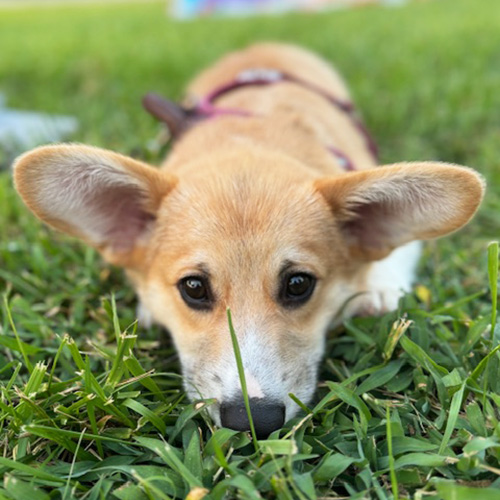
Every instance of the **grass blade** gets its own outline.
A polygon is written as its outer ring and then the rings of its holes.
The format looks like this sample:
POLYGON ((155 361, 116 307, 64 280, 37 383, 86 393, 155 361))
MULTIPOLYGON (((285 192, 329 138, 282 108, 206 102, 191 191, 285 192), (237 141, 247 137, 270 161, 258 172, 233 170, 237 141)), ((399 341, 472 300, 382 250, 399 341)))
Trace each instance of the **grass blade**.
MULTIPOLYGON (((498 292, 497 288, 498 284, 499 248, 498 242, 491 242, 488 246, 488 273, 491 296, 492 307, 491 318, 491 327, 490 336, 491 348, 493 348, 493 344, 496 325, 497 311, 497 302, 498 292)), ((482 402, 484 407, 486 400, 486 396, 488 387, 489 373, 489 367, 490 357, 488 356, 486 363, 483 384, 483 395, 482 402)))
POLYGON ((241 354, 237 338, 234 329, 230 310, 228 307, 227 312, 227 316, 229 328, 238 370, 239 377, 246 409, 249 421, 252 437, 256 452, 259 452, 259 445, 256 434, 251 412, 249 399, 241 354))
POLYGON ((0 456, 0 465, 7 468, 9 470, 16 470, 20 472, 24 473, 31 477, 37 478, 45 481, 49 481, 57 484, 60 483, 65 483, 65 479, 61 478, 57 476, 46 472, 41 469, 32 467, 23 463, 5 458, 0 456))
POLYGON ((203 487, 201 480, 193 475, 191 472, 178 457, 172 447, 168 443, 156 439, 141 437, 136 437, 135 439, 138 443, 154 452, 170 467, 175 471, 178 472, 188 485, 190 489, 197 487, 203 487))
POLYGON ((23 344, 19 336, 17 329, 13 320, 10 308, 7 297, 7 294, 3 294, 3 299, 4 305, 8 320, 16 339, 18 346, 18 348, 22 355, 26 366, 31 374, 33 367, 29 359, 23 344))
POLYGON ((496 324, 497 312, 498 284, 499 258, 499 244, 496 240, 488 245, 488 273, 492 304, 491 323, 491 341, 493 341, 493 337, 496 324))
POLYGON ((463 397, 466 384, 466 380, 461 384, 461 388, 453 395, 448 415, 447 422, 444 435, 438 452, 439 455, 442 455, 448 443, 457 421, 459 412, 462 404, 463 397))
POLYGON ((388 449, 389 465, 391 484, 394 500, 399 499, 399 494, 398 483, 395 470, 394 462, 395 462, 393 453, 392 440, 392 426, 391 424, 390 409, 388 405, 386 408, 386 425, 387 441, 388 449))

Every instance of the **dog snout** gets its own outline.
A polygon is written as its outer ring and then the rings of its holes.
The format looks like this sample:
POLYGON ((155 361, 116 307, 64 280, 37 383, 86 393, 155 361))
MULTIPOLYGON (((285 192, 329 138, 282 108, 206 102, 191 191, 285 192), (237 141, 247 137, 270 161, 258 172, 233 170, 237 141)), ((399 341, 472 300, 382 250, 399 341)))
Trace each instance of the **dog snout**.
MULTIPOLYGON (((250 398, 250 409, 256 433, 258 439, 264 439, 268 437, 270 433, 282 427, 285 419, 285 405, 278 402, 261 398, 250 398)), ((244 401, 242 395, 240 398, 221 403, 220 408, 220 415, 222 426, 239 431, 246 431, 250 430, 250 426, 244 401)))

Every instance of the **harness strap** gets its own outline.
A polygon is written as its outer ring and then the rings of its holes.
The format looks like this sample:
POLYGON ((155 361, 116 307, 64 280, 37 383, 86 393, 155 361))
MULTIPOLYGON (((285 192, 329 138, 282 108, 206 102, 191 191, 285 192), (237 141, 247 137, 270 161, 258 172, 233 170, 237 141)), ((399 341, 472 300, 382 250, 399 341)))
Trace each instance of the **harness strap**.
MULTIPOLYGON (((338 99, 322 89, 311 83, 291 75, 272 69, 251 69, 244 71, 237 75, 235 79, 226 84, 222 85, 200 99, 190 111, 194 115, 201 117, 209 118, 223 115, 252 116, 252 113, 244 110, 217 107, 214 102, 222 96, 232 91, 249 86, 264 86, 282 82, 289 82, 297 84, 323 97, 334 106, 349 116, 353 123, 365 140, 367 149, 376 161, 378 157, 378 149, 375 142, 365 126, 358 116, 352 103, 338 99)), ((355 170, 353 163, 347 156, 338 149, 332 146, 326 148, 340 160, 346 170, 355 170)))
POLYGON ((332 146, 328 146, 327 148, 337 159, 340 165, 344 170, 349 171, 355 171, 356 169, 353 163, 343 152, 336 148, 332 146))

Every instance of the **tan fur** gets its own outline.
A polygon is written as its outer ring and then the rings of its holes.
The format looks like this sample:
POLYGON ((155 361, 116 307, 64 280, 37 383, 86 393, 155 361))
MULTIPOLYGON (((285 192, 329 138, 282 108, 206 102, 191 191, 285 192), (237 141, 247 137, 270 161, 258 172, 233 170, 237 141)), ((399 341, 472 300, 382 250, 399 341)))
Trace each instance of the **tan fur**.
MULTIPOLYGON (((468 168, 436 163, 400 164, 377 169, 362 135, 349 117, 317 93, 295 83, 279 83, 263 87, 245 87, 222 96, 216 106, 248 110, 252 117, 221 116, 199 124, 178 140, 161 171, 117 154, 83 146, 56 146, 38 149, 18 159, 15 169, 16 187, 30 209, 47 224, 84 239, 101 250, 105 258, 126 268, 143 304, 155 320, 170 330, 179 352, 190 396, 216 397, 220 402, 236 396, 239 386, 226 319, 226 307, 231 307, 248 374, 256 387, 255 392, 285 404, 288 418, 297 410, 287 396, 290 391, 305 402, 312 396, 326 330, 349 297, 369 290, 369 277, 375 260, 388 256, 392 249, 415 239, 432 238, 457 230, 471 218, 480 203, 484 186, 479 176, 468 168), (277 301, 281 269, 287 261, 296 272, 306 272, 318 277, 313 297, 300 309, 284 309, 277 301), (212 312, 201 312, 190 309, 181 298, 176 284, 185 276, 207 274, 216 299, 212 312), (135 226, 110 230, 110 223, 125 224, 108 199, 118 188, 131 197, 135 226), (359 171, 347 174, 327 148, 331 144, 351 158, 359 171), (51 205, 64 203, 59 200, 77 199, 69 208, 72 221, 64 220, 64 211, 51 212, 51 205), (86 183, 83 189, 71 183, 71 175, 79 175, 86 183), (91 208, 85 206, 86 193, 95 193, 91 208), (75 215, 82 209, 81 222, 75 215), (91 223, 97 217, 97 229, 91 223)), ((202 73, 189 86, 189 99, 197 99, 235 78, 242 69, 276 68, 317 86, 339 99, 351 99, 341 78, 319 58, 299 48, 276 44, 262 44, 228 55, 202 73)), ((211 413, 218 420, 216 408, 211 413)))

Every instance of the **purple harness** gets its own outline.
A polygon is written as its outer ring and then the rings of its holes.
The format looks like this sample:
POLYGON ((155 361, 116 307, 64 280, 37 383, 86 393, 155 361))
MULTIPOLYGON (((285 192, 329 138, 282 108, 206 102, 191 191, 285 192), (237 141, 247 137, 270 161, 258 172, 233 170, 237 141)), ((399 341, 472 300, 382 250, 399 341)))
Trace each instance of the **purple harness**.
MULTIPOLYGON (((172 103, 155 94, 149 94, 144 97, 143 102, 144 107, 154 116, 166 123, 174 137, 178 136, 187 128, 201 120, 227 115, 246 117, 255 116, 247 110, 217 107, 215 101, 222 96, 237 89, 249 86, 264 86, 282 82, 290 82, 301 86, 321 96, 331 104, 349 116, 353 124, 364 138, 367 149, 376 162, 378 155, 377 146, 363 123, 356 114, 355 110, 351 102, 346 102, 336 98, 313 84, 296 77, 271 69, 250 69, 242 72, 232 81, 217 88, 199 100, 193 107, 186 109, 172 103)), ((348 171, 356 170, 354 163, 341 150, 330 144, 326 149, 335 156, 342 167, 348 171)))
MULTIPOLYGON (((356 115, 352 103, 339 100, 315 85, 303 80, 272 69, 254 69, 242 72, 232 81, 217 88, 199 101, 191 111, 194 115, 209 118, 223 115, 252 116, 252 113, 243 110, 217 107, 214 103, 217 99, 225 94, 243 87, 252 86, 263 86, 281 82, 289 82, 297 84, 324 97, 331 104, 348 115, 365 140, 367 149, 376 161, 378 157, 378 149, 373 139, 362 122, 356 115)), ((344 169, 349 171, 356 170, 353 162, 339 149, 331 145, 326 148, 337 158, 344 169)))

